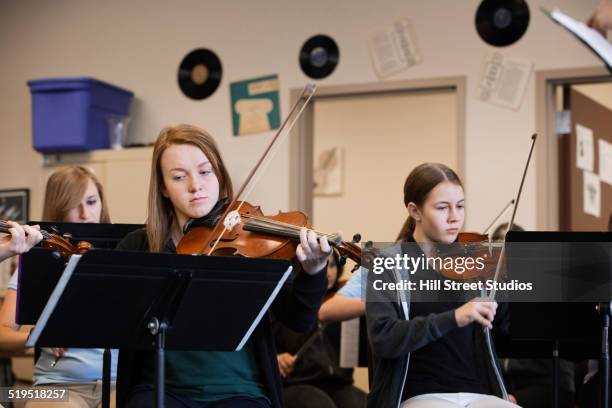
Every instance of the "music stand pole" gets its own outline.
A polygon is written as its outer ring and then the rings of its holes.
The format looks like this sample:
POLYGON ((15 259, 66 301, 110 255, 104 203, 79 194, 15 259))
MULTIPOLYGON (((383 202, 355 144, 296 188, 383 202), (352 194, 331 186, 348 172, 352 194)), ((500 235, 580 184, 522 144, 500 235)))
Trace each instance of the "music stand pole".
POLYGON ((102 408, 110 408, 110 393, 111 371, 111 350, 105 347, 103 354, 103 364, 102 387, 102 408))
POLYGON ((152 335, 155 336, 156 344, 155 375, 155 408, 164 408, 165 404, 164 398, 165 390, 165 337, 168 326, 166 322, 161 322, 156 318, 154 316, 148 324, 148 328, 152 335))
POLYGON ((600 383, 600 406, 604 408, 608 408, 609 394, 609 371, 610 365, 608 336, 611 310, 611 302, 600 302, 598 309, 601 319, 601 354, 599 363, 600 383))

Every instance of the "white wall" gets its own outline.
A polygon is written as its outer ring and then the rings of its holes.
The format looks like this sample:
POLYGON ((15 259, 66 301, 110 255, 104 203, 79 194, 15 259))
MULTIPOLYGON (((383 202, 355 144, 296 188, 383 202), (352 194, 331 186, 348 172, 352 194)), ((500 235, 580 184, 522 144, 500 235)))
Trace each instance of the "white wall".
MULTIPOLYGON (((40 216, 42 196, 41 158, 31 150, 30 97, 25 83, 28 79, 58 76, 93 76, 132 90, 136 93, 131 131, 132 141, 151 141, 165 123, 190 122, 205 127, 216 136, 236 182, 240 182, 256 158, 254 152, 262 149, 271 136, 251 136, 235 139, 231 135, 228 85, 230 81, 276 73, 280 75, 282 114, 288 111, 289 89, 300 87, 307 81, 296 62, 299 48, 310 35, 324 33, 336 38, 341 54, 339 66, 331 76, 317 83, 324 85, 373 82, 377 80, 370 63, 366 43, 370 31, 387 25, 400 16, 410 17, 414 23, 424 58, 423 63, 391 79, 408 79, 463 75, 467 77, 468 92, 466 127, 466 184, 470 228, 480 229, 489 222, 484 216, 502 207, 514 193, 529 148, 529 137, 535 126, 535 94, 532 77, 522 107, 517 112, 485 104, 475 99, 483 58, 494 49, 480 40, 474 28, 474 16, 479 0, 398 0, 376 1, 354 0, 312 0, 308 1, 270 0, 183 1, 143 0, 124 1, 40 0, 4 1, 0 10, 0 151, 0 188, 30 186, 33 190, 32 201, 33 218, 40 216), (181 94, 176 83, 177 65, 187 52, 198 47, 211 48, 219 55, 224 66, 223 84, 212 97, 201 102, 191 101, 181 94)), ((602 65, 588 50, 539 11, 541 5, 551 8, 555 5, 576 18, 586 19, 597 0, 531 0, 531 23, 525 36, 516 44, 501 50, 505 53, 532 59, 536 70, 602 65)), ((268 178, 253 200, 262 202, 268 213, 287 206, 288 156, 286 146, 270 169, 268 178)), ((528 228, 535 226, 535 166, 532 166, 517 221, 528 228)))

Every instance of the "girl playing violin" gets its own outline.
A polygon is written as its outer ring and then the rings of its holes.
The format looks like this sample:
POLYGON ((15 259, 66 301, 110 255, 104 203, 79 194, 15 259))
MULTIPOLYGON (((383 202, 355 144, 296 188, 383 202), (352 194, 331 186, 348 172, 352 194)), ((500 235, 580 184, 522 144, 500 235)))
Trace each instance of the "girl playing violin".
MULTIPOLYGON (((41 387, 45 386, 62 388, 68 390, 68 401, 61 402, 63 407, 78 408, 91 408, 99 406, 102 397, 101 388, 103 349, 79 349, 43 348, 34 368, 33 378, 34 386, 41 387)), ((97 223, 102 222, 109 223, 110 219, 106 205, 101 184, 93 172, 85 167, 77 166, 59 168, 49 177, 46 188, 42 220, 52 222, 97 223)), ((19 330, 16 320, 18 274, 14 273, 9 284, 5 299, 0 310, 0 349, 7 351, 24 351, 28 333, 19 330)), ((27 408, 58 407, 57 402, 28 402, 27 408)), ((117 353, 114 352, 111 370, 111 377, 114 382, 116 376, 117 353)), ((35 229, 24 227, 28 234, 38 240, 43 236, 35 229)), ((111 385, 114 394, 114 383, 111 385)), ((18 239, 24 238, 18 234, 18 239)))
MULTIPOLYGON (((185 224, 191 219, 199 219, 203 222, 219 215, 233 196, 231 180, 213 138, 203 130, 189 124, 163 128, 154 146, 150 183, 147 224, 146 229, 133 232, 119 244, 118 249, 173 253, 184 234, 185 224)), ((264 318, 242 350, 235 352, 166 351, 166 389, 165 402, 167 407, 282 407, 282 389, 273 338, 268 318, 264 318)), ((274 315, 294 330, 304 332, 312 328, 316 320, 316 312, 326 291, 327 281, 325 271, 330 248, 327 238, 318 238, 314 232, 302 228, 296 254, 302 270, 297 273, 290 288, 283 289, 272 306, 274 315)), ((153 355, 120 350, 118 405, 130 407, 149 407, 153 405, 154 394, 152 386, 153 355)))
MULTIPOLYGON (((366 316, 373 357, 373 377, 368 403, 368 407, 396 407, 409 408, 432 407, 475 407, 501 408, 517 406, 499 397, 506 397, 494 353, 486 347, 483 328, 492 328, 498 304, 494 301, 446 302, 410 302, 410 291, 397 290, 392 300, 378 301, 366 300, 366 316)), ((414 256, 429 255, 430 248, 437 243, 455 243, 464 221, 464 193, 462 185, 456 173, 442 164, 426 163, 415 168, 407 177, 404 187, 404 201, 409 215, 398 237, 401 242, 417 242, 414 256)), ((397 282, 397 274, 404 278, 404 271, 388 271, 375 277, 387 282, 397 282)), ((367 295, 373 294, 372 283, 368 282, 367 295)), ((428 271, 416 270, 417 275, 428 271)))

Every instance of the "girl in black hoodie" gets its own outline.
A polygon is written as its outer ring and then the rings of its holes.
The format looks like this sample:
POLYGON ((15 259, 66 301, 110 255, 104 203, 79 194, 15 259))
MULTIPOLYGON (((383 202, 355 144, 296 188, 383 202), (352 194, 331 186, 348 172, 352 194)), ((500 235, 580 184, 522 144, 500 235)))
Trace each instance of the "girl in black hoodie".
MULTIPOLYGON (((449 301, 427 302, 410 302, 410 290, 386 291, 387 298, 375 289, 374 280, 389 283, 409 281, 411 277, 438 273, 426 268, 410 272, 396 268, 377 274, 369 273, 366 304, 366 316, 373 357, 373 379, 367 407, 375 408, 397 407, 406 408, 455 408, 459 407, 482 408, 508 408, 517 406, 508 401, 490 339, 483 327, 491 329, 497 310, 496 301, 472 300, 466 303, 449 301)), ((384 254, 389 258, 402 252, 413 257, 432 256, 436 244, 450 244, 456 241, 464 220, 464 193, 462 185, 456 173, 442 164, 427 163, 414 168, 404 184, 404 200, 409 216, 398 237, 398 245, 384 254)))

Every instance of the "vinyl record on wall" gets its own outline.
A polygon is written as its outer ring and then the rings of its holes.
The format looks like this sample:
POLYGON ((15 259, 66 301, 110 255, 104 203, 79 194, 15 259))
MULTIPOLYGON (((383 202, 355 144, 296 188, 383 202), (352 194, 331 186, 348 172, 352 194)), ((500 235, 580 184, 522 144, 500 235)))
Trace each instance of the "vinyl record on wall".
POLYGON ((221 62, 215 53, 207 49, 195 49, 185 56, 179 65, 178 74, 178 81, 181 91, 188 97, 192 99, 199 100, 206 98, 213 94, 220 84, 222 77, 222 67, 221 62))
POLYGON ((324 35, 316 35, 307 40, 302 47, 299 54, 299 61, 302 71, 311 78, 315 79, 319 79, 327 77, 333 72, 337 65, 339 60, 339 50, 337 44, 331 37, 324 35))
POLYGON ((527 3, 523 0, 483 0, 477 10, 475 21, 477 32, 484 41, 493 46, 505 46, 510 45, 519 40, 526 31, 529 23, 530 15, 527 3))

